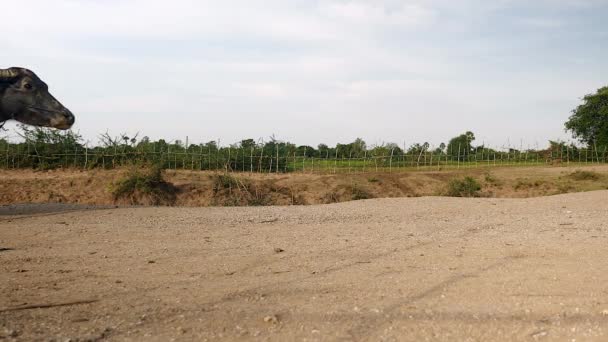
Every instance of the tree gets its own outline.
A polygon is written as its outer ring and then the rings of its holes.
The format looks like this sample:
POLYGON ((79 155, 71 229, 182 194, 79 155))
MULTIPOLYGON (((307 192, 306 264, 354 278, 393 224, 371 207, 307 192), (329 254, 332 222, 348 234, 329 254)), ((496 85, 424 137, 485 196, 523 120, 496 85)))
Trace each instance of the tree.
POLYGON ((566 131, 572 132, 574 138, 590 147, 604 147, 608 146, 608 87, 604 87, 597 90, 596 94, 588 94, 583 99, 583 103, 573 110, 571 116, 565 124, 566 131))
POLYGON ((318 152, 320 157, 324 157, 327 158, 331 155, 333 156, 334 151, 333 153, 332 151, 327 144, 322 143, 317 146, 318 152))
POLYGON ((246 150, 251 150, 252 148, 256 148, 256 143, 254 139, 242 139, 239 144, 241 148, 245 149, 246 150))
POLYGON ((472 143, 475 139, 474 133, 469 131, 451 139, 448 144, 447 148, 448 154, 453 155, 457 155, 460 151, 460 155, 466 156, 472 153, 474 149, 473 148, 472 143))
POLYGON ((364 156, 366 151, 367 146, 365 141, 361 138, 357 138, 354 142, 347 144, 337 144, 336 147, 338 149, 338 153, 342 156, 352 158, 359 158, 364 156))

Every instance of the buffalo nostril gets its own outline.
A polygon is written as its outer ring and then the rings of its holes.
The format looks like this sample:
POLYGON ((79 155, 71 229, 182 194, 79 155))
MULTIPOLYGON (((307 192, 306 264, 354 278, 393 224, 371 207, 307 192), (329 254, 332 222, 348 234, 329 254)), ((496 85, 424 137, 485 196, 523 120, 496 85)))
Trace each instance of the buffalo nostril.
POLYGON ((69 124, 73 124, 75 120, 75 119, 74 115, 70 112, 64 112, 63 114, 69 124))

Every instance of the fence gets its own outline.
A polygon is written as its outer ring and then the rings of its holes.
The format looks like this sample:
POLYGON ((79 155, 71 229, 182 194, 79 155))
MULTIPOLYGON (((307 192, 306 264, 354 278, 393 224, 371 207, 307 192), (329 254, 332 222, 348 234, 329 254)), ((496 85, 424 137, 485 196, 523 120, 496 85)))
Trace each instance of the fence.
POLYGON ((152 150, 126 145, 109 148, 90 148, 82 146, 64 150, 59 146, 21 143, 17 144, 0 143, 0 168, 7 169, 34 168, 38 169, 59 168, 76 168, 80 169, 103 168, 107 169, 136 164, 157 164, 166 169, 201 170, 221 170, 229 172, 274 173, 297 172, 322 173, 345 173, 390 172, 401 170, 438 170, 483 167, 509 166, 606 164, 608 155, 607 150, 573 148, 569 146, 563 146, 558 149, 519 151, 500 151, 484 148, 478 149, 473 153, 460 153, 452 154, 428 150, 406 152, 391 150, 381 154, 370 151, 362 151, 360 156, 340 154, 338 150, 331 154, 307 156, 305 150, 299 153, 270 148, 254 147, 247 148, 239 147, 205 148, 201 146, 174 148, 170 145, 158 150, 152 150))

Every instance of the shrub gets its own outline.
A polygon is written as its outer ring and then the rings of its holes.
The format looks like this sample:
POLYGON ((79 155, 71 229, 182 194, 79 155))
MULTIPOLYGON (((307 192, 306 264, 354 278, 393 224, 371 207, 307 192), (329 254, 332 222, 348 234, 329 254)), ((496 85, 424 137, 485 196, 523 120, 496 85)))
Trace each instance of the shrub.
POLYGON ((170 183, 164 180, 161 167, 152 167, 144 170, 136 168, 132 168, 124 178, 116 182, 110 186, 110 190, 113 196, 115 201, 125 200, 130 204, 150 204, 154 205, 171 204, 175 203, 177 188, 170 183))
POLYGON ((577 170, 569 175, 570 178, 578 181, 593 180, 597 180, 601 177, 598 173, 590 171, 585 171, 577 170))
POLYGON ((277 189, 273 186, 262 183, 256 183, 248 179, 241 177, 237 177, 227 173, 222 174, 217 174, 213 175, 213 187, 214 201, 216 205, 229 206, 264 206, 274 204, 272 194, 277 193, 284 191, 288 191, 288 189, 277 189))
POLYGON ((537 188, 545 184, 546 184, 546 182, 542 180, 536 180, 534 181, 526 179, 518 179, 514 186, 512 187, 516 190, 533 188, 537 188))
POLYGON ((454 179, 449 182, 447 186, 447 195, 453 197, 479 197, 479 191, 481 190, 481 186, 476 180, 471 177, 466 177, 463 179, 454 179))
POLYGON ((245 188, 245 183, 239 179, 231 175, 226 173, 227 174, 216 174, 214 177, 214 192, 218 192, 222 189, 230 189, 234 188, 238 189, 242 184, 245 188))
POLYGON ((328 192, 321 198, 324 203, 336 203, 354 200, 360 200, 374 198, 374 195, 365 188, 356 183, 351 183, 353 184, 347 185, 343 184, 336 187, 332 190, 328 192))
POLYGON ((372 194, 362 187, 355 183, 351 185, 350 190, 352 194, 351 197, 352 200, 358 200, 374 198, 372 194))
POLYGON ((498 186, 502 185, 502 182, 489 172, 487 172, 484 177, 486 183, 491 185, 498 186))

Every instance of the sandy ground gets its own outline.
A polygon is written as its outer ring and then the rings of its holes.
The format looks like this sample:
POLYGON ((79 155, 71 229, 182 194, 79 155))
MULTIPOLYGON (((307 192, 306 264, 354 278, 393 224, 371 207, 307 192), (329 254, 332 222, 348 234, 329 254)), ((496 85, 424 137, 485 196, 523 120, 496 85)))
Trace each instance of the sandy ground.
POLYGON ((4 210, 0 216, 0 341, 106 341, 234 340, 313 341, 608 341, 608 190, 528 199, 465 199, 433 197, 367 200, 328 205, 236 208, 144 208, 90 209, 67 207, 45 212, 4 210))

